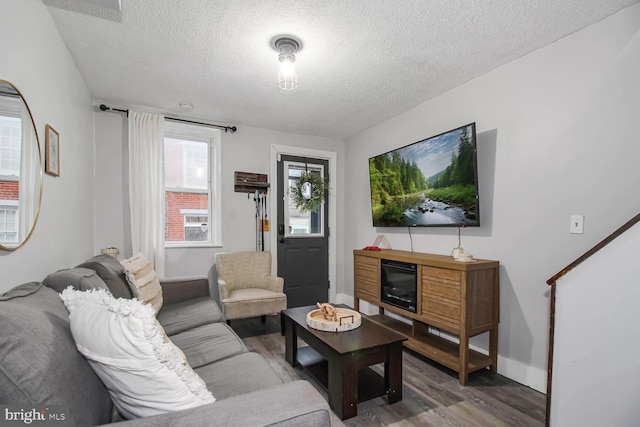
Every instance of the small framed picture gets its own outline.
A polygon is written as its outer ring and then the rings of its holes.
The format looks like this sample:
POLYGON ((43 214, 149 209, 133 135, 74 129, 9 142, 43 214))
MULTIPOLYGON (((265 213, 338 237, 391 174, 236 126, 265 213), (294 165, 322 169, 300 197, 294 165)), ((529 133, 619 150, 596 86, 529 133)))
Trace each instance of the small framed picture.
POLYGON ((45 150, 46 154, 45 161, 45 172, 56 177, 60 175, 59 140, 59 133, 48 124, 45 126, 45 150))

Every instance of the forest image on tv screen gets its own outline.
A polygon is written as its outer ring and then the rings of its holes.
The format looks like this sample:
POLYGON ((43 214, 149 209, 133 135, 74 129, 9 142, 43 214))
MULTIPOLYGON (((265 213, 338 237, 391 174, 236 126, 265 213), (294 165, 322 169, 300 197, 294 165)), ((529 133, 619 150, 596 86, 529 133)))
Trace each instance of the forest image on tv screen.
POLYGON ((461 127, 369 159, 371 202, 374 227, 399 226, 479 226, 475 129, 475 122, 461 127))

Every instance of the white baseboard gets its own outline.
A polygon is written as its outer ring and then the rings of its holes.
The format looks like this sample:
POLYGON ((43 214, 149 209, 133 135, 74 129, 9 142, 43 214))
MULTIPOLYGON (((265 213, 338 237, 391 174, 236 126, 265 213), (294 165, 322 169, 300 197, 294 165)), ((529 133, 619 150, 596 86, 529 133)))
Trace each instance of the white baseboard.
MULTIPOLYGON (((498 353, 498 373, 510 379, 542 393, 546 393, 546 386, 547 374, 546 370, 524 364, 524 363, 502 356, 498 353)), ((365 301, 360 301, 360 312, 370 315, 378 314, 378 307, 365 301)), ((336 304, 343 304, 354 307, 354 297, 346 294, 340 293, 336 295, 336 304)), ((471 345, 471 348, 482 353, 486 354, 488 350, 471 345)), ((446 336, 443 333, 443 338, 451 339, 456 342, 455 338, 446 336)), ((404 319, 396 317, 400 320, 404 319)))
POLYGON ((498 354, 498 373, 512 380, 529 387, 546 395, 547 371, 543 369, 527 365, 521 362, 505 357, 498 354))
POLYGON ((352 307, 354 306, 354 297, 347 294, 339 293, 336 294, 336 299, 335 303, 338 304, 344 304, 349 306, 352 307))

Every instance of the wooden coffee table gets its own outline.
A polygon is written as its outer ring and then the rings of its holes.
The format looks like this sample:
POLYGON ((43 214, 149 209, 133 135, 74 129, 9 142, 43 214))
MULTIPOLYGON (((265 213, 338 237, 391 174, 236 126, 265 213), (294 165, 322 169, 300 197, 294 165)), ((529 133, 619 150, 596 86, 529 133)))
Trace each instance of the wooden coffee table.
POLYGON ((306 322, 306 316, 316 306, 309 306, 288 309, 281 312, 285 326, 286 359, 292 366, 301 365, 328 391, 330 408, 343 420, 357 415, 357 402, 386 394, 389 405, 402 400, 402 343, 408 338, 369 320, 363 314, 361 326, 354 330, 343 332, 328 332, 311 329, 306 322), (379 363, 384 363, 384 376, 381 376, 368 367, 379 363), (298 338, 302 339, 309 346, 298 348, 298 338))

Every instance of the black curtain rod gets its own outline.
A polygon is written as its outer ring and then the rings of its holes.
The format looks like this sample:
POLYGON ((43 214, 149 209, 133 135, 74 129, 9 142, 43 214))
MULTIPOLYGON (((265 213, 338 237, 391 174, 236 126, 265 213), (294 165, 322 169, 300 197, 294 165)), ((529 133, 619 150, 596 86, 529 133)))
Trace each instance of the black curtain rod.
MULTIPOLYGON (((226 132, 234 133, 238 130, 236 126, 227 126, 212 124, 183 119, 165 116, 165 120, 187 123, 205 126, 217 128, 225 131, 226 132)), ((105 104, 100 104, 99 108, 102 111, 112 111, 117 112, 124 113, 128 115, 129 110, 120 109, 107 107, 105 104)))

